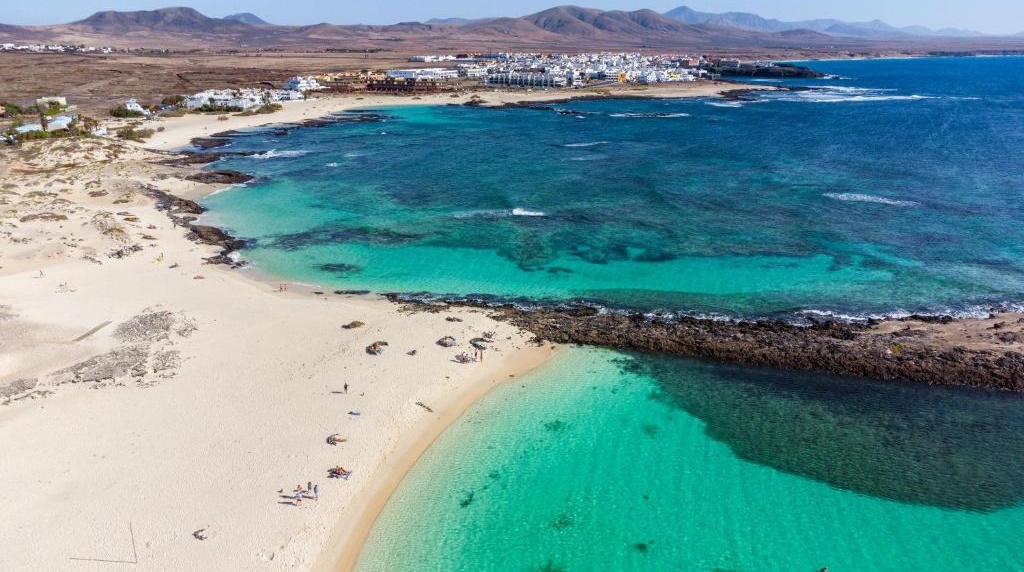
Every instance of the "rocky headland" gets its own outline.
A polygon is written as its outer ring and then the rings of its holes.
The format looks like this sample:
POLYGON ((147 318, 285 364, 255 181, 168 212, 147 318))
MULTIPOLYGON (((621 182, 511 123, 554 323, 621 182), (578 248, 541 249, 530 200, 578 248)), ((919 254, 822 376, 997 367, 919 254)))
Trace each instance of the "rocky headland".
MULTIPOLYGON (((455 304, 490 308, 494 319, 505 320, 536 335, 538 341, 599 346, 633 351, 665 353, 695 358, 783 369, 812 371, 885 380, 978 387, 1024 392, 1024 315, 1011 313, 993 314, 983 319, 956 319, 951 317, 914 316, 898 319, 849 322, 830 320, 801 325, 776 320, 736 321, 682 317, 663 319, 642 314, 610 313, 586 306, 562 308, 523 308, 511 305, 491 306, 474 303, 455 304)), ((390 294, 389 299, 419 309, 447 307, 390 294)))

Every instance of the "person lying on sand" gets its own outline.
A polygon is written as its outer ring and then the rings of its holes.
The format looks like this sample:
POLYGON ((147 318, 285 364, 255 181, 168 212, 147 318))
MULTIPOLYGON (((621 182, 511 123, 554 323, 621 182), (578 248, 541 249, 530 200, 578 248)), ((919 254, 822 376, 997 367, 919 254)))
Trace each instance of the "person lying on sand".
POLYGON ((329 470, 330 476, 337 478, 346 478, 352 473, 339 465, 329 470))

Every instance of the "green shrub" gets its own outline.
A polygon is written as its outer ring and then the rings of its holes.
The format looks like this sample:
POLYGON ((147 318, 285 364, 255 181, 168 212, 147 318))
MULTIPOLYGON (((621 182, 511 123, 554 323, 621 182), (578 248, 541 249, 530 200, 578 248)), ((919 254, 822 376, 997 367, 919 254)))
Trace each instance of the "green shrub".
POLYGON ((193 110, 200 113, 221 113, 240 112, 244 110, 241 107, 235 106, 215 106, 208 104, 207 104, 193 110))
POLYGON ((240 113, 239 116, 249 116, 274 113, 283 109, 282 105, 278 103, 268 103, 258 108, 240 113))
POLYGON ((155 132, 153 129, 140 129, 136 123, 119 129, 115 132, 116 136, 121 139, 141 142, 153 136, 155 132))
POLYGON ((128 110, 123 104, 110 110, 110 115, 114 117, 121 118, 137 118, 144 117, 144 114, 140 112, 128 110))
POLYGON ((164 105, 178 106, 183 104, 187 98, 183 95, 174 95, 165 97, 161 102, 164 105))

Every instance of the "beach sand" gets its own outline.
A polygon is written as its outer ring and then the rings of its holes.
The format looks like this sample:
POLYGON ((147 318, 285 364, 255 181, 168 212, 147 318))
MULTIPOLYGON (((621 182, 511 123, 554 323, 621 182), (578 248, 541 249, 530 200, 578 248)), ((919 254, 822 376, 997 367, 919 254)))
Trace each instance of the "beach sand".
POLYGON ((102 570, 129 561, 139 570, 267 570, 331 568, 322 556, 367 530, 400 477, 440 432, 489 387, 534 368, 554 351, 529 344, 529 335, 476 311, 410 313, 373 296, 319 295, 293 284, 287 292, 252 278, 252 272, 203 263, 217 248, 193 243, 139 189, 148 184, 177 195, 200 196, 215 189, 180 179, 190 170, 156 164, 166 157, 112 140, 42 142, 0 150, 4 170, 0 193, 0 435, 5 461, 0 463, 1 505, 0 558, 4 570, 102 570), (492 346, 482 363, 458 364, 451 358, 484 332, 494 332, 492 346), (310 481, 319 485, 320 498, 292 505, 291 490, 310 481), (328 479, 328 469, 339 464, 354 472, 348 480, 328 479), (382 356, 371 356, 363 349, 378 339, 389 342, 382 356), (445 349, 434 343, 445 334, 455 336, 460 346, 445 349), (325 441, 334 433, 348 440, 333 447, 325 441), (358 329, 341 328, 355 319, 366 323, 358 329))

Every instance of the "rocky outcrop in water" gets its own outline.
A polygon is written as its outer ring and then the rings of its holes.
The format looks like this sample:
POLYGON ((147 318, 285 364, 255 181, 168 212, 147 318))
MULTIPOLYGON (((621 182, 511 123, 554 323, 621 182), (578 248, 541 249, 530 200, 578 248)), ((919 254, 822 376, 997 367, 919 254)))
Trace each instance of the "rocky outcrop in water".
MULTIPOLYGON (((535 334, 538 339, 567 344, 583 344, 630 350, 671 354, 709 360, 784 369, 825 372, 834 374, 942 385, 972 386, 1024 392, 1024 353, 1019 345, 1008 344, 1004 347, 968 347, 943 333, 957 330, 960 321, 943 324, 912 319, 886 321, 863 324, 827 321, 801 326, 779 321, 732 321, 690 318, 658 319, 639 314, 606 313, 587 307, 560 309, 524 309, 511 306, 489 307, 495 319, 506 320, 535 334)), ((394 301, 407 302, 400 297, 389 296, 394 301)))
POLYGON ((784 63, 777 63, 771 67, 758 67, 750 65, 745 65, 738 68, 720 67, 713 67, 708 70, 714 73, 719 73, 723 76, 779 79, 786 78, 824 78, 825 74, 804 66, 784 63))
POLYGON ((776 321, 734 322, 686 318, 665 322, 649 319, 643 316, 551 311, 523 311, 503 307, 500 312, 515 324, 543 338, 562 343, 580 343, 626 349, 667 353, 706 359, 786 369, 818 371, 886 380, 905 380, 932 384, 979 386, 1024 392, 1024 356, 1017 347, 1002 351, 970 349, 960 346, 944 348, 932 343, 928 336, 906 336, 899 333, 878 333, 873 326, 828 321, 808 326, 799 326, 776 321))
POLYGON ((193 138, 190 143, 195 147, 203 151, 228 145, 231 141, 229 138, 213 137, 206 138, 193 138))
POLYGON ((158 210, 164 211, 175 225, 187 228, 189 232, 187 236, 193 241, 223 248, 217 255, 205 259, 212 264, 224 264, 234 267, 245 265, 231 258, 230 254, 245 247, 246 241, 235 237, 221 229, 211 226, 194 224, 198 215, 206 211, 203 207, 194 201, 178 197, 154 187, 147 187, 142 190, 146 195, 154 199, 158 210))
POLYGON ((186 180, 207 184, 221 184, 225 185, 245 183, 253 179, 253 176, 242 172, 230 170, 215 170, 211 171, 202 171, 186 176, 186 180))

